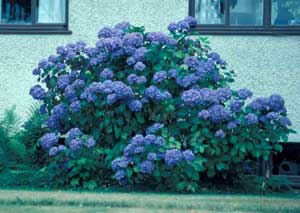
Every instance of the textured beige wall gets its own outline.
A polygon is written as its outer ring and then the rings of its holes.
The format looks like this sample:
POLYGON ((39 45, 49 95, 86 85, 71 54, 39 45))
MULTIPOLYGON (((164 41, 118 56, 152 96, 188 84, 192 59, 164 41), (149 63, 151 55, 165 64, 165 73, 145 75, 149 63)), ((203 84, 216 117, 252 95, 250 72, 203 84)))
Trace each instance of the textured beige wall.
MULTIPOLYGON (((70 0, 70 29, 74 33, 71 35, 0 35, 0 112, 13 105, 17 105, 17 112, 24 115, 32 101, 31 97, 28 94, 29 88, 34 84, 35 79, 30 73, 40 59, 54 53, 55 49, 58 45, 64 44, 81 39, 86 40, 91 46, 95 43, 98 30, 101 26, 108 26, 113 25, 118 22, 126 20, 136 25, 145 25, 147 30, 166 30, 166 27, 169 22, 178 20, 187 15, 188 7, 188 0, 70 0)), ((209 36, 213 49, 220 53, 228 62, 236 72, 238 76, 233 87, 247 87, 252 88, 256 96, 265 96, 274 93, 280 93, 286 99, 288 112, 296 130, 299 128, 300 118, 300 37, 294 36, 209 36)), ((291 141, 296 141, 300 142, 300 134, 289 137, 291 141)))

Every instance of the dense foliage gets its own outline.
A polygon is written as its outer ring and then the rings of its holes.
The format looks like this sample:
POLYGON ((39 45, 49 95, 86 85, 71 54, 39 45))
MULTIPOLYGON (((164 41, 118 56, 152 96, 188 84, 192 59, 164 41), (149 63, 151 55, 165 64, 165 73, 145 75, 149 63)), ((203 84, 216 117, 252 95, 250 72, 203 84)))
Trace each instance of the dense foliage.
POLYGON ((41 61, 33 72, 41 83, 32 87, 30 93, 33 98, 42 101, 41 112, 49 115, 46 125, 49 130, 40 140, 41 145, 48 154, 51 162, 49 166, 55 179, 61 184, 70 184, 75 187, 93 188, 99 185, 110 185, 114 178, 121 184, 145 185, 167 189, 196 191, 203 180, 226 179, 236 176, 241 169, 242 162, 248 158, 268 157, 271 152, 281 150, 280 140, 286 141, 291 130, 287 127, 292 124, 287 117, 283 98, 276 93, 269 97, 250 100, 252 93, 249 89, 231 90, 228 83, 233 82, 234 72, 226 70, 226 62, 216 53, 211 51, 205 38, 195 38, 190 36, 189 29, 197 23, 193 18, 189 17, 177 23, 171 23, 168 27, 169 35, 159 32, 145 32, 143 27, 135 27, 125 22, 117 24, 114 28, 103 27, 98 34, 99 39, 95 47, 87 47, 85 42, 80 41, 76 43, 58 47, 56 55, 52 55, 41 61))

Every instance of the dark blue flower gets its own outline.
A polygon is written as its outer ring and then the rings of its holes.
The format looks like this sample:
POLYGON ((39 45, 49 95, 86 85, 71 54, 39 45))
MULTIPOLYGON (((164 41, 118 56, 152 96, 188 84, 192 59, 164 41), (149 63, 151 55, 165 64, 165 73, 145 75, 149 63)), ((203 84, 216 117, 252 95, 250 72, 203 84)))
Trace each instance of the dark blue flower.
POLYGON ((106 68, 100 73, 100 77, 104 79, 110 79, 114 77, 114 74, 112 70, 108 68, 106 68))
POLYGON ((149 126, 146 130, 146 134, 154 134, 158 131, 164 127, 164 124, 160 123, 154 123, 153 125, 149 126))
POLYGON ((137 62, 134 66, 134 70, 137 71, 144 71, 142 70, 146 69, 146 65, 145 64, 141 62, 137 62))
POLYGON ((251 113, 249 115, 248 113, 245 117, 245 120, 247 125, 253 125, 258 123, 258 118, 255 114, 251 113))
POLYGON ((83 141, 82 140, 77 138, 78 139, 75 139, 71 140, 69 144, 70 150, 75 151, 77 151, 81 149, 83 144, 83 141))
POLYGON ((34 99, 39 100, 40 100, 46 97, 46 93, 44 89, 39 85, 37 85, 33 86, 30 90, 30 94, 34 99))
POLYGON ((183 157, 182 153, 180 153, 182 152, 176 149, 170 149, 172 150, 167 150, 164 157, 165 162, 167 166, 171 167, 175 166, 179 164, 183 157))
POLYGON ((220 138, 225 138, 226 135, 224 131, 220 129, 215 132, 215 137, 220 138))
POLYGON ((54 146, 58 143, 58 138, 56 134, 54 133, 48 133, 44 135, 40 140, 41 146, 46 150, 48 150, 54 146))
POLYGON ((184 161, 190 162, 194 161, 196 157, 195 156, 193 152, 193 151, 190 150, 186 150, 182 152, 183 158, 186 160, 184 161))
POLYGON ((160 72, 156 72, 153 77, 153 81, 156 83, 158 83, 162 82, 167 79, 167 72, 165 71, 158 71, 160 72))
POLYGON ((68 139, 71 140, 75 139, 75 138, 79 137, 83 134, 79 128, 73 128, 69 130, 67 134, 68 135, 68 139))
POLYGON ((154 163, 151 161, 148 160, 141 162, 139 165, 140 172, 146 174, 152 174, 152 173, 154 169, 154 163))
POLYGON ((49 152, 49 156, 53 156, 57 155, 57 154, 59 151, 57 147, 53 147, 51 148, 50 148, 49 152))
POLYGON ((250 89, 244 88, 243 89, 239 89, 237 92, 237 94, 239 98, 244 100, 248 98, 251 98, 253 94, 252 91, 248 90, 250 89))
POLYGON ((280 117, 279 119, 279 123, 283 126, 291 126, 292 124, 290 120, 291 119, 289 119, 286 117, 280 117))

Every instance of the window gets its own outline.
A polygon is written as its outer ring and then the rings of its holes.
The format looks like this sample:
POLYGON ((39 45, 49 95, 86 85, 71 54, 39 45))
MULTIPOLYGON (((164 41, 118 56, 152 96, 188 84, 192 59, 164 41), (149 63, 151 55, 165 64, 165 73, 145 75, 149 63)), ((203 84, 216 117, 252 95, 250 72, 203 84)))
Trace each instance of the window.
POLYGON ((283 34, 300 35, 300 0, 189 0, 189 14, 197 19, 199 24, 195 29, 203 34, 283 34))
POLYGON ((26 34, 36 33, 41 34, 60 34, 71 33, 68 29, 68 0, 0 0, 0 33, 5 34, 13 34, 17 33, 26 34))

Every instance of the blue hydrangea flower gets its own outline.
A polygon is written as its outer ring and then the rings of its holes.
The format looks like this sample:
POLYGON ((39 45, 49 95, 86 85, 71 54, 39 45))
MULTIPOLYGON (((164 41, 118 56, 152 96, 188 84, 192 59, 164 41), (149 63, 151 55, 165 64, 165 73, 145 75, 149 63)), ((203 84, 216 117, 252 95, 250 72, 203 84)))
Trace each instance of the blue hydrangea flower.
POLYGON ((124 156, 128 156, 126 157, 133 155, 134 153, 135 147, 136 146, 132 144, 128 144, 123 151, 124 156))
POLYGON ((230 107, 230 111, 234 113, 237 112, 239 112, 242 108, 244 106, 244 102, 242 101, 237 100, 233 100, 232 102, 231 100, 230 107))
POLYGON ((227 125, 227 129, 232 129, 236 128, 239 124, 240 122, 236 120, 234 121, 230 121, 227 125))
POLYGON ((279 95, 278 94, 274 94, 270 96, 269 101, 269 105, 270 109, 276 112, 277 112, 283 109, 285 102, 283 98, 279 95))
POLYGON ((184 21, 188 23, 190 27, 193 27, 197 25, 197 21, 196 18, 195 18, 191 16, 186 16, 188 17, 184 18, 184 21))
POLYGON ((230 111, 227 110, 223 107, 225 106, 219 105, 215 105, 213 106, 208 109, 209 113, 211 116, 210 118, 213 123, 221 123, 221 122, 229 120, 231 118, 231 114, 230 111))
POLYGON ((52 115, 58 119, 62 119, 66 117, 68 113, 68 106, 64 104, 59 104, 55 106, 54 106, 53 110, 52 115))
POLYGON ((178 75, 178 70, 174 69, 170 69, 168 72, 168 75, 172 78, 176 78, 178 75))
POLYGON ((81 105, 80 101, 75 101, 71 103, 70 107, 71 111, 75 113, 75 112, 79 112, 81 109, 81 105))
POLYGON ((61 152, 63 152, 67 150, 66 146, 62 145, 59 145, 58 147, 58 151, 61 152))
POLYGON ((155 144, 157 139, 158 138, 154 135, 152 134, 148 134, 148 132, 144 139, 144 143, 147 145, 155 144))
POLYGON ((57 155, 57 154, 59 151, 58 147, 53 147, 51 148, 50 148, 49 152, 49 156, 53 156, 57 155))
POLYGON ((145 64, 141 62, 137 62, 134 66, 134 70, 137 71, 141 71, 145 70, 146 66, 145 64))
POLYGON ((215 133, 215 137, 220 138, 225 138, 226 135, 224 131, 220 129, 221 130, 217 130, 215 133))
POLYGON ((210 118, 210 114, 208 110, 203 110, 198 113, 198 117, 203 119, 206 120, 210 118))
POLYGON ((115 177, 118 182, 121 183, 122 179, 126 178, 126 172, 123 170, 119 170, 115 173, 115 177))
POLYGON ((69 144, 70 150, 75 151, 77 151, 81 149, 83 144, 83 141, 80 139, 76 138, 76 139, 71 140, 69 144))
POLYGON ((57 118, 53 116, 49 116, 49 117, 46 122, 46 126, 50 129, 54 131, 55 130, 59 130, 60 128, 60 122, 57 118))
POLYGON ((237 92, 237 94, 239 98, 244 100, 248 98, 251 98, 253 94, 252 91, 248 90, 250 89, 244 88, 243 89, 239 89, 237 92))
POLYGON ((140 112, 142 109, 142 102, 138 100, 132 100, 127 104, 129 108, 132 112, 140 112))
POLYGON ((194 161, 196 157, 195 157, 194 153, 190 150, 186 150, 182 152, 183 157, 186 162, 190 162, 194 161))
POLYGON ((291 126, 292 124, 290 120, 291 119, 289 119, 286 117, 280 117, 279 119, 279 123, 283 126, 291 126))
POLYGON ((35 68, 32 72, 33 75, 40 75, 41 74, 41 70, 37 68, 35 68))
POLYGON ((267 110, 269 109, 269 99, 267 98, 258 98, 252 101, 252 102, 248 104, 249 107, 255 110, 260 110, 258 111, 267 110))
POLYGON ((278 118, 278 114, 274 112, 270 112, 266 115, 269 120, 276 120, 278 118))
POLYGON ((158 131, 164 127, 164 124, 160 123, 154 123, 153 125, 149 126, 146 130, 146 134, 154 134, 158 131))
POLYGON ((156 83, 158 83, 162 82, 167 79, 167 72, 165 71, 158 71, 160 72, 156 72, 153 77, 153 81, 156 83))
POLYGON ((83 135, 83 134, 79 128, 73 128, 69 130, 67 134, 68 135, 68 139, 71 140, 72 140, 83 135))
POLYGON ((139 154, 144 152, 145 150, 146 149, 142 146, 139 146, 135 148, 134 153, 135 154, 139 154))
POLYGON ((167 166, 171 167, 175 166, 179 164, 183 157, 182 153, 180 153, 182 152, 176 149, 170 149, 172 150, 167 150, 164 157, 165 162, 167 166))
POLYGON ((126 61, 129 66, 131 66, 135 64, 136 63, 136 59, 135 61, 134 57, 129 57, 129 59, 128 57, 126 61))
POLYGON ((30 94, 34 99, 39 100, 40 100, 46 97, 46 93, 44 89, 39 85, 37 85, 33 86, 30 90, 30 94))
POLYGON ((117 158, 112 161, 112 167, 113 171, 116 171, 127 168, 130 162, 130 158, 124 157, 120 157, 122 158, 117 158))
POLYGON ((173 33, 174 32, 175 32, 179 29, 179 25, 177 23, 173 22, 168 25, 168 30, 173 33))
POLYGON ((86 146, 89 148, 94 147, 96 145, 96 141, 92 138, 89 138, 86 143, 86 146))
POLYGON ((258 123, 258 118, 255 114, 251 113, 250 113, 245 116, 245 120, 247 125, 253 125, 258 123))
POLYGON ((138 134, 134 136, 131 140, 131 144, 137 146, 145 144, 144 143, 144 136, 140 134, 138 134))
POLYGON ((185 105, 194 106, 198 105, 198 103, 199 105, 202 98, 202 97, 201 93, 197 90, 193 89, 189 89, 191 90, 184 91, 181 96, 181 99, 185 105))
POLYGON ((58 138, 56 134, 54 133, 48 133, 44 135, 40 140, 41 146, 46 150, 48 150, 54 146, 58 143, 58 138))
POLYGON ((199 58, 196 56, 188 56, 190 57, 186 57, 184 60, 184 65, 185 63, 188 67, 196 69, 197 68, 201 65, 200 62, 199 58))
POLYGON ((167 35, 162 32, 152 32, 148 33, 146 38, 150 43, 163 45, 167 44, 168 40, 170 39, 167 35))
POLYGON ((146 53, 148 52, 147 48, 143 47, 140 47, 136 49, 133 55, 134 60, 137 61, 144 61, 145 59, 146 53))
POLYGON ((104 27, 101 29, 100 30, 98 34, 98 38, 108 38, 112 37, 113 33, 111 28, 105 27, 104 27))
POLYGON ((165 144, 165 139, 163 137, 159 136, 158 136, 154 142, 153 144, 157 146, 163 146, 164 142, 165 144))
POLYGON ((57 86, 59 89, 63 90, 69 85, 70 81, 69 75, 67 74, 63 74, 65 75, 62 75, 58 77, 57 86))
POLYGON ((190 30, 190 26, 188 22, 183 20, 181 21, 178 22, 178 23, 180 31, 184 31, 185 32, 190 30))
POLYGON ((142 46, 144 41, 143 36, 142 34, 137 32, 132 32, 134 33, 129 33, 124 36, 122 40, 123 41, 123 45, 126 47, 126 46, 133 47, 138 47, 142 46))
POLYGON ((114 74, 112 70, 108 68, 106 68, 100 73, 100 77, 104 79, 110 79, 114 77, 114 74))
POLYGON ((152 173, 154 169, 154 163, 151 161, 148 160, 141 162, 139 165, 140 172, 146 174, 150 174, 148 175, 152 174, 152 173))
POLYGON ((147 158, 147 160, 152 161, 158 160, 157 159, 157 154, 153 152, 149 152, 151 153, 148 153, 147 158))

